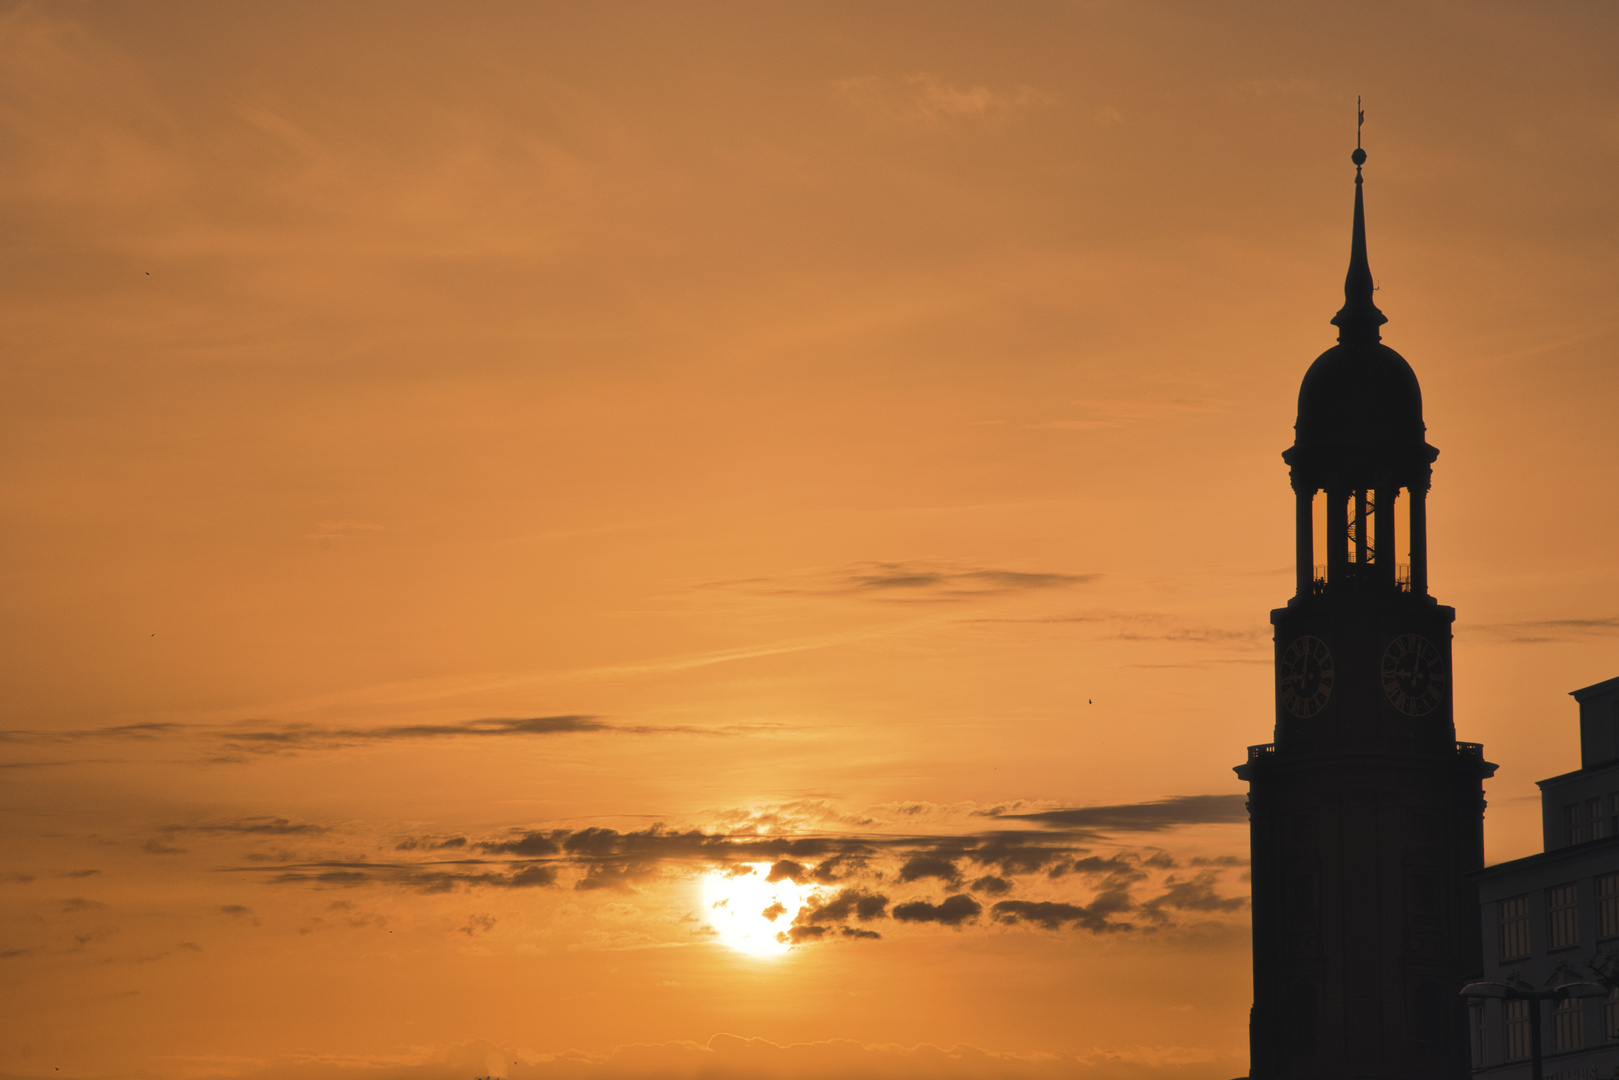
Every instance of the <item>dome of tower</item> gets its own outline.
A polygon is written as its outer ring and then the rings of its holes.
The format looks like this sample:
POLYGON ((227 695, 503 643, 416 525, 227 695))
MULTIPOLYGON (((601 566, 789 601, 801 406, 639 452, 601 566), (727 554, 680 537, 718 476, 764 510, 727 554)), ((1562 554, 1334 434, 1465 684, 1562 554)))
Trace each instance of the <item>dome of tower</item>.
POLYGON ((1361 169, 1366 154, 1357 148, 1351 255, 1345 282, 1345 304, 1331 321, 1340 329, 1338 343, 1320 355, 1306 373, 1300 387, 1294 446, 1282 455, 1295 470, 1295 479, 1307 485, 1373 485, 1421 482, 1438 451, 1426 444, 1420 387, 1414 371, 1401 355, 1381 342, 1379 329, 1387 320, 1374 301, 1374 286, 1367 255, 1361 169))
POLYGON ((1357 443, 1423 444, 1425 437, 1420 386, 1413 370, 1400 354, 1375 339, 1341 342, 1321 354, 1309 368, 1301 384, 1295 430, 1296 444, 1302 447, 1357 443))

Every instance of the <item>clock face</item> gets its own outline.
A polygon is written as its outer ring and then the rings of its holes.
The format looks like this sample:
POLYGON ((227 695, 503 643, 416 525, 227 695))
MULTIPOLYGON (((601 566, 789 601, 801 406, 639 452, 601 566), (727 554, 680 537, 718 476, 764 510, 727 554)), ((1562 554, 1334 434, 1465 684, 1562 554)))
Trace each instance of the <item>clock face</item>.
POLYGON ((1278 666, 1278 687, 1282 704, 1293 715, 1300 718, 1309 718, 1318 714, 1326 704, 1332 692, 1335 675, 1332 656, 1325 642, 1316 637, 1306 635, 1295 639, 1284 651, 1278 666))
POLYGON ((1404 714, 1412 716, 1424 716, 1433 712, 1443 700, 1448 688, 1448 673, 1443 656, 1433 643, 1421 635, 1409 634, 1395 638, 1386 649, 1381 664, 1382 685, 1391 703, 1404 714))

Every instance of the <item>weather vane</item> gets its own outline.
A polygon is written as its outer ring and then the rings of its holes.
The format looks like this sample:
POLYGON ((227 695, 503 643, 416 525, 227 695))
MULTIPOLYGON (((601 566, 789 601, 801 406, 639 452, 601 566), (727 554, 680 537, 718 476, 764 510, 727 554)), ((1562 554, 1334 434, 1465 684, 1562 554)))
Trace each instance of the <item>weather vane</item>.
POLYGON ((1357 183, 1359 182, 1360 168, 1367 156, 1361 145, 1361 133, 1364 122, 1364 113, 1361 96, 1357 95, 1357 146, 1352 155, 1352 159, 1357 168, 1357 183))

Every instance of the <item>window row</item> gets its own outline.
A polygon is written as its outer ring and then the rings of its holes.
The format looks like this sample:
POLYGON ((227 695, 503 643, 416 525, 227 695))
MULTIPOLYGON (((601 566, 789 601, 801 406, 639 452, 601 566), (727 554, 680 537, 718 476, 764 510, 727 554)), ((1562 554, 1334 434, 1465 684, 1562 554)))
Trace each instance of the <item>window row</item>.
MULTIPOLYGON (((1527 1000, 1516 999, 1501 1001, 1502 1029, 1501 1060, 1505 1062, 1526 1061, 1531 1056, 1530 1009, 1538 1005, 1527 1000)), ((1555 1004, 1551 1013, 1550 1048, 1553 1053, 1570 1052, 1588 1048, 1585 1003, 1577 998, 1555 1004)), ((1473 1056, 1475 1069, 1490 1064, 1491 1041, 1489 1028, 1485 1021, 1484 1002, 1472 1005, 1473 1056)), ((1615 989, 1603 1003, 1603 1039, 1608 1042, 1619 1042, 1619 989, 1615 989)))
MULTIPOLYGON (((1574 882, 1545 889, 1546 931, 1546 947, 1548 952, 1580 945, 1580 883, 1574 882)), ((1528 958, 1533 951, 1529 895, 1524 895, 1499 901, 1499 958, 1503 962, 1528 958)), ((1609 874, 1595 878, 1597 906, 1596 935, 1598 940, 1619 937, 1619 874, 1609 874)))
POLYGON ((1565 804, 1565 821, 1567 844, 1572 845, 1619 835, 1619 792, 1603 796, 1599 796, 1565 804))

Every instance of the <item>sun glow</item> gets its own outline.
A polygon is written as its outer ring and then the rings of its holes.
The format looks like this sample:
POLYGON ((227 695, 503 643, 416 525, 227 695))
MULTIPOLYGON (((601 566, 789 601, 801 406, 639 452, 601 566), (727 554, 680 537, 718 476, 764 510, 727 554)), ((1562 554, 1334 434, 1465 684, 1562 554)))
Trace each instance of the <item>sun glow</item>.
POLYGON ((779 956, 790 949, 789 929, 795 916, 803 905, 817 891, 813 886, 801 885, 787 879, 768 882, 770 863, 738 865, 730 871, 716 871, 706 876, 702 881, 703 897, 708 919, 724 944, 735 950, 757 957, 779 956))

